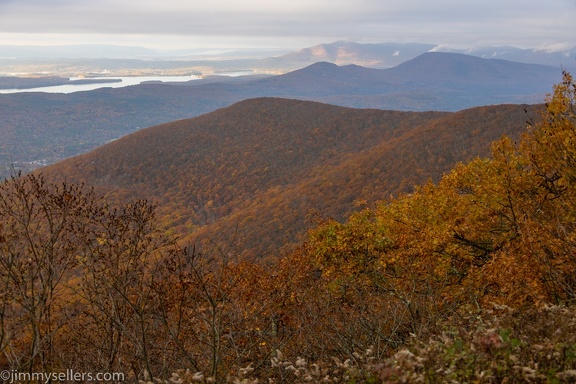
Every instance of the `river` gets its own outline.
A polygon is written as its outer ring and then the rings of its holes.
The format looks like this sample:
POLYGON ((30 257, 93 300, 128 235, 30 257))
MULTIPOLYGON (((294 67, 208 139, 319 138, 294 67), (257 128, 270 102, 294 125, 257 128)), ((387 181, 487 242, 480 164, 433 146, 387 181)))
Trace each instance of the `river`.
MULTIPOLYGON (((112 81, 109 83, 77 84, 68 84, 52 86, 23 89, 4 89, 0 90, 0 94, 6 94, 28 92, 66 93, 70 93, 82 91, 88 91, 103 88, 118 88, 140 84, 144 82, 154 81, 169 82, 183 82, 200 79, 200 76, 191 75, 186 76, 144 76, 122 77, 103 77, 89 78, 92 79, 107 79, 112 81), (120 78, 120 82, 116 81, 120 78)), ((80 80, 80 78, 70 78, 70 80, 80 80)))

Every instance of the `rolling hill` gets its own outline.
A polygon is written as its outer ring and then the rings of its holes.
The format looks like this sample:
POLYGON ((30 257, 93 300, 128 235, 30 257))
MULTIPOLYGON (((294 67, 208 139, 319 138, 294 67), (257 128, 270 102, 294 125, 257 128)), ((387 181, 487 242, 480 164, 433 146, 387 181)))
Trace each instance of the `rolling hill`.
POLYGON ((201 116, 144 129, 101 147, 89 153, 63 161, 41 170, 51 180, 80 181, 95 187, 112 199, 145 198, 159 203, 158 212, 165 228, 181 236, 182 241, 189 242, 206 239, 233 244, 248 255, 269 256, 291 247, 301 239, 314 217, 342 218, 355 209, 359 200, 375 201, 396 194, 411 191, 413 185, 430 179, 436 180, 457 162, 489 154, 489 143, 505 133, 517 138, 537 106, 505 105, 475 108, 454 113, 442 112, 405 112, 347 108, 313 102, 274 98, 258 98, 244 101, 201 116))
POLYGON ((561 77, 561 70, 551 67, 477 58, 460 54, 431 52, 424 54, 391 69, 375 69, 351 65, 343 66, 322 62, 279 76, 238 80, 209 79, 178 84, 147 84, 117 89, 103 88, 95 91, 66 94, 35 93, 0 95, 0 136, 3 142, 0 148, 1 176, 7 176, 12 163, 18 168, 29 169, 82 153, 144 127, 196 116, 230 105, 241 100, 258 97, 279 97, 315 101, 353 108, 372 108, 411 111, 456 111, 482 105, 510 103, 539 103, 550 89, 561 77))
POLYGON ((419 111, 433 110, 456 111, 476 106, 509 103, 537 103, 542 101, 545 94, 561 75, 559 69, 541 65, 517 63, 503 60, 479 58, 462 54, 429 52, 389 69, 379 69, 367 68, 355 65, 338 66, 327 62, 321 62, 283 75, 257 80, 243 85, 245 95, 258 94, 264 96, 292 97, 357 108, 372 108, 419 111))

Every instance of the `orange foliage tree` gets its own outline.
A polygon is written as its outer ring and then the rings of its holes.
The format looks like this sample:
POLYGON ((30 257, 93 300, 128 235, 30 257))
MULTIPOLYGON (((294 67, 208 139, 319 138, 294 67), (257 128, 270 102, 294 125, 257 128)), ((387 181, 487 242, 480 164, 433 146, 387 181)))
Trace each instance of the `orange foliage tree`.
POLYGON ((575 272, 576 150, 575 85, 570 75, 565 72, 563 82, 555 87, 539 120, 531 125, 518 146, 505 136, 492 145, 492 159, 476 159, 467 164, 459 164, 435 185, 431 183, 417 188, 414 193, 381 203, 378 207, 353 214, 346 224, 329 221, 310 233, 310 260, 318 266, 324 278, 341 287, 351 281, 356 290, 381 294, 402 303, 410 321, 412 332, 419 323, 423 330, 432 329, 438 317, 445 317, 457 310, 479 311, 488 303, 495 302, 516 306, 547 302, 564 303, 574 300, 575 272))

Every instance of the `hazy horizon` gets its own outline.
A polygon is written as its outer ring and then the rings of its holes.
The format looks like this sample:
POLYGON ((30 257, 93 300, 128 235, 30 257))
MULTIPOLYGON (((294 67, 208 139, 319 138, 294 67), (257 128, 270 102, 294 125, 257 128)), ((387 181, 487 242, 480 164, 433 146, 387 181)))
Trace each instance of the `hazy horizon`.
POLYGON ((35 45, 42 46, 92 44, 107 44, 144 47, 156 50, 203 49, 237 49, 258 48, 290 50, 343 40, 364 43, 398 42, 403 43, 431 43, 459 48, 482 46, 512 46, 523 48, 558 50, 576 47, 576 29, 573 22, 576 17, 576 4, 573 0, 525 1, 510 0, 505 2, 493 0, 471 3, 452 0, 443 0, 432 3, 421 0, 409 0, 401 2, 374 0, 294 0, 289 2, 253 0, 240 3, 229 0, 216 0, 211 2, 124 0, 73 1, 69 0, 0 0, 0 45, 35 45))

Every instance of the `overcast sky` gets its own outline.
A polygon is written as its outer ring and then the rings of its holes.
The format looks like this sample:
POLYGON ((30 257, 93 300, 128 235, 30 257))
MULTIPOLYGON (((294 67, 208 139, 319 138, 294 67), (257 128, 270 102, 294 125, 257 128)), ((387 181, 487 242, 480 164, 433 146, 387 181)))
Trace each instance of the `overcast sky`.
POLYGON ((147 46, 151 48, 261 47, 293 49, 340 40, 363 42, 413 42, 432 43, 458 47, 494 45, 509 45, 526 48, 576 47, 576 0, 274 0, 0 0, 0 44, 29 44, 48 45, 93 43, 147 46))

